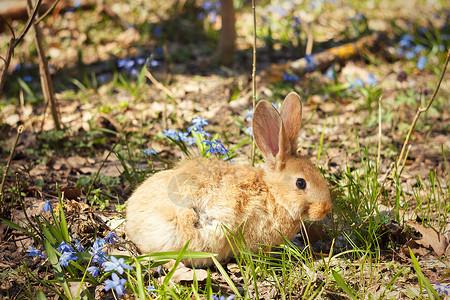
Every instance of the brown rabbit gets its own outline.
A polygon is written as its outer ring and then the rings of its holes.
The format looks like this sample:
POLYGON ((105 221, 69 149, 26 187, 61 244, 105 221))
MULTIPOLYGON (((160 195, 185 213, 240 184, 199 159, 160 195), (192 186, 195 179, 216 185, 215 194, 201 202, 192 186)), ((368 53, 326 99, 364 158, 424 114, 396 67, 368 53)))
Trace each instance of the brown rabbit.
MULTIPOLYGON (((297 138, 301 126, 302 108, 299 96, 295 93, 290 93, 283 102, 280 115, 268 101, 260 101, 254 110, 253 125, 254 138, 265 159, 265 169, 260 169, 245 165, 232 164, 216 159, 197 158, 181 162, 175 169, 158 172, 144 182, 128 200, 126 216, 126 231, 129 238, 144 252, 179 251, 190 239, 189 250, 216 253, 218 261, 227 261, 233 254, 222 224, 234 233, 241 231, 251 251, 257 251, 261 244, 274 246, 283 242, 280 233, 289 240, 300 230, 300 220, 320 220, 331 211, 332 206, 327 183, 309 159, 297 154, 297 138)), ((211 259, 193 259, 192 264, 198 267, 212 264, 211 259)))

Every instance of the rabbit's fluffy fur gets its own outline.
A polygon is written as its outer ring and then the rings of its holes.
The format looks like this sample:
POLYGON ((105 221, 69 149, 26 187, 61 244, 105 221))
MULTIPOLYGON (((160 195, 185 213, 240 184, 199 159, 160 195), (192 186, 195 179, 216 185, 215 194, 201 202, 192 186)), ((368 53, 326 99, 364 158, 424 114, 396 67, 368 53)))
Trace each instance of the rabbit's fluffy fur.
MULTIPOLYGON (((280 115, 268 102, 264 101, 255 108, 253 125, 256 142, 262 152, 266 162, 265 170, 245 165, 232 164, 216 159, 197 158, 181 162, 175 169, 158 172, 148 179, 136 190, 127 202, 126 227, 127 235, 143 252, 180 251, 189 239, 189 250, 216 253, 218 261, 227 261, 232 255, 232 250, 226 237, 223 225, 236 234, 241 231, 251 251, 257 251, 260 244, 275 245, 282 243, 281 234, 290 240, 300 229, 300 217, 304 220, 321 220, 331 209, 331 202, 327 184, 320 173, 306 157, 299 156, 296 152, 296 146, 301 117, 301 102, 296 94, 292 93, 287 96, 280 115), (300 189, 296 184, 298 178, 306 179, 306 189, 300 189)), ((195 259, 184 263, 203 266, 213 263, 208 259, 195 259)))

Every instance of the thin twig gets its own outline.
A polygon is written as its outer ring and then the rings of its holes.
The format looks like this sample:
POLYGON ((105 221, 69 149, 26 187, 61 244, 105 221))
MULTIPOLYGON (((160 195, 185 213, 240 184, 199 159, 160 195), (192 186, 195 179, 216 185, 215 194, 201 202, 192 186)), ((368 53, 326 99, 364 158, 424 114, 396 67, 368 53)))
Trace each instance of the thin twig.
POLYGON ((111 149, 107 156, 106 156, 98 170, 95 174, 93 179, 89 187, 86 196, 86 200, 90 194, 90 193, 95 182, 101 170, 109 157, 114 150, 118 143, 121 140, 117 141, 111 149))
MULTIPOLYGON (((252 73, 252 103, 253 111, 255 110, 256 104, 256 14, 255 1, 257 0, 252 0, 253 23, 253 52, 252 73)), ((251 159, 252 166, 254 166, 255 161, 255 157, 256 145, 254 137, 252 140, 252 144, 251 159)))
POLYGON ((7 25, 11 32, 11 35, 12 33, 14 40, 15 38, 15 33, 13 29, 9 23, 9 21, 8 23, 2 15, 0 15, 0 19, 7 25))
POLYGON ((59 2, 61 0, 56 0, 50 8, 43 14, 40 17, 35 23, 36 24, 38 24, 54 9, 59 2))
POLYGON ((412 123, 407 135, 400 154, 397 161, 397 170, 402 163, 403 166, 406 161, 406 155, 404 158, 405 152, 405 151, 409 142, 411 135, 415 128, 416 123, 422 112, 426 112, 429 108, 433 102, 440 88, 443 79, 446 72, 450 56, 450 50, 449 48, 442 72, 437 85, 431 98, 428 104, 425 108, 421 107, 418 109, 412 123), (402 160, 405 160, 405 162, 402 162, 402 160))
POLYGON ((157 87, 161 90, 172 99, 178 100, 178 99, 174 93, 167 88, 162 84, 155 79, 151 73, 147 70, 146 73, 146 77, 157 87))
POLYGON ((7 163, 6 168, 4 171, 0 188, 0 193, 1 197, 0 200, 0 204, 3 204, 4 195, 3 191, 6 180, 7 174, 9 170, 13 156, 14 153, 17 146, 18 141, 20 136, 23 131, 24 128, 23 125, 20 125, 17 130, 17 133, 15 141, 12 149, 11 150, 9 158, 7 163))
MULTIPOLYGON (((12 56, 13 56, 15 47, 21 42, 28 31, 30 29, 34 19, 36 16, 40 5, 42 0, 37 0, 36 4, 31 13, 27 23, 17 39, 16 40, 15 35, 13 31, 13 37, 10 41, 8 45, 7 55, 6 56, 4 66, 0 75, 0 94, 1 96, 6 79, 6 75, 8 71, 12 56)), ((6 22, 10 28, 12 30, 11 26, 6 22)))

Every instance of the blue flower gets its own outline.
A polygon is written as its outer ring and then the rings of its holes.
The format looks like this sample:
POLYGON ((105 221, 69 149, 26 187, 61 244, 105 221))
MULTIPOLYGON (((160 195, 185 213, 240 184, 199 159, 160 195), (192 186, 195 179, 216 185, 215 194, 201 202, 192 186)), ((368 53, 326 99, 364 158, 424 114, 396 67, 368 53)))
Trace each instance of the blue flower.
POLYGON ((22 78, 24 82, 28 82, 28 83, 33 81, 33 77, 29 75, 27 75, 22 78))
POLYGON ((146 290, 148 294, 152 294, 157 290, 153 287, 155 286, 149 286, 146 290))
POLYGON ((334 74, 334 66, 331 66, 331 68, 330 66, 324 74, 324 76, 331 80, 334 80, 335 79, 334 74))
POLYGON ((111 280, 105 280, 105 288, 103 288, 107 291, 111 289, 114 289, 119 297, 123 294, 125 290, 124 285, 126 283, 126 279, 121 279, 116 273, 112 273, 111 278, 113 279, 111 280))
POLYGON ((116 233, 112 232, 109 232, 106 236, 104 240, 105 240, 105 242, 110 244, 113 245, 115 240, 119 240, 119 238, 116 233))
POLYGON ((26 251, 29 253, 29 256, 37 256, 43 258, 45 258, 45 254, 44 254, 40 251, 31 246, 28 247, 31 249, 26 251))
POLYGON ((102 239, 99 238, 94 241, 93 246, 90 248, 89 253, 90 254, 94 257, 92 257, 92 262, 102 264, 108 257, 108 255, 103 251, 102 250, 105 246, 105 241, 102 239))
POLYGON ((160 62, 156 60, 152 59, 150 62, 150 67, 156 67, 161 65, 161 62, 160 62))
POLYGON ((160 54, 159 55, 163 54, 163 48, 161 46, 157 46, 155 50, 156 54, 160 54))
POLYGON ((423 70, 427 61, 427 58, 423 56, 420 56, 417 62, 417 66, 416 64, 417 69, 422 70, 423 70))
POLYGON ((225 148, 225 147, 219 140, 215 139, 213 143, 215 144, 216 153, 219 153, 221 155, 226 155, 230 153, 230 151, 225 148))
POLYGON ((286 72, 287 73, 284 73, 283 77, 283 81, 286 82, 300 82, 300 78, 298 76, 292 75, 286 72))
POLYGON ((415 51, 407 51, 405 55, 406 59, 410 60, 414 58, 416 55, 414 52, 415 51))
POLYGON ((162 34, 162 28, 158 26, 157 25, 154 29, 155 38, 156 36, 157 38, 161 36, 162 34))
POLYGON ((195 117, 197 118, 192 119, 192 121, 193 125, 189 126, 187 131, 190 132, 192 131, 201 133, 205 135, 205 136, 209 136, 211 135, 203 130, 203 126, 205 126, 209 125, 209 124, 205 118, 201 118, 200 116, 195 117))
POLYGON ((204 12, 200 12, 198 17, 199 17, 200 20, 204 20, 205 16, 205 13, 204 12))
POLYGON ((57 248, 57 249, 60 253, 71 252, 75 252, 75 251, 72 246, 71 246, 63 241, 57 248))
POLYGON ((307 63, 306 69, 304 69, 308 72, 314 71, 316 68, 317 64, 314 60, 314 54, 310 54, 305 56, 305 59, 307 63))
POLYGON ((112 261, 106 261, 102 263, 102 266, 106 268, 104 270, 105 272, 112 271, 116 270, 119 274, 123 274, 124 270, 125 269, 130 270, 133 268, 132 267, 124 263, 124 258, 119 258, 118 260, 115 256, 111 256, 110 259, 112 261))
POLYGON ((448 296, 450 295, 450 286, 441 284, 440 282, 436 282, 434 285, 435 290, 440 293, 444 294, 448 296))
POLYGON ((205 140, 200 143, 203 143, 208 147, 212 148, 213 146, 212 142, 208 140, 205 140))
POLYGON ((98 76, 98 80, 101 84, 102 83, 106 82, 107 78, 107 75, 103 74, 102 74, 98 76))
POLYGON ((179 133, 180 135, 179 131, 173 129, 169 129, 167 130, 163 130, 163 135, 176 141, 178 141, 180 140, 179 133))
POLYGON ((154 149, 150 148, 147 149, 142 152, 148 156, 155 155, 157 155, 157 153, 154 149))
POLYGON ((80 242, 76 239, 74 239, 75 243, 75 248, 76 248, 78 252, 83 252, 85 251, 83 247, 80 242))
POLYGON ((252 137, 253 137, 253 131, 252 126, 250 126, 245 129, 245 133, 252 137))
POLYGON ((211 10, 213 6, 213 2, 209 0, 208 0, 204 2, 201 6, 203 10, 207 11, 211 10))
POLYGON ((245 121, 250 122, 251 122, 253 117, 254 111, 252 108, 251 110, 247 111, 244 116, 245 117, 245 121))
POLYGON ((424 45, 419 45, 421 44, 414 46, 414 52, 418 54, 423 51, 427 49, 426 48, 424 45))
POLYGON ((373 73, 370 73, 367 78, 366 80, 366 84, 371 85, 375 85, 377 82, 375 77, 373 73))
MULTIPOLYGON (((188 146, 192 146, 192 145, 196 144, 196 139, 193 137, 186 137, 184 141, 188 143, 188 146)), ((208 133, 203 131, 204 132, 198 132, 203 134, 204 133, 205 133, 209 135, 208 133)))
POLYGON ((76 8, 80 7, 81 5, 81 1, 79 0, 74 0, 73 3, 73 7, 76 8))
POLYGON ((214 300, 232 300, 236 298, 236 295, 232 294, 234 295, 231 295, 226 298, 224 297, 226 296, 220 296, 220 299, 219 296, 213 295, 210 297, 214 300))
POLYGON ((70 261, 74 261, 78 260, 78 258, 75 254, 75 252, 74 252, 66 251, 68 252, 64 252, 59 259, 59 265, 63 267, 67 267, 70 262, 70 261))
POLYGON ((49 203, 51 202, 47 201, 46 202, 43 207, 44 212, 48 212, 48 211, 52 212, 53 206, 49 203))
POLYGON ((408 48, 412 47, 413 43, 413 37, 409 34, 404 34, 401 38, 399 42, 399 46, 406 48, 408 48))
POLYGON ((293 19, 294 27, 299 27, 301 26, 301 22, 299 18, 295 16, 294 18, 293 16, 293 19))
POLYGON ((199 116, 198 116, 193 119, 192 118, 192 123, 198 126, 202 126, 201 127, 209 125, 208 121, 206 119, 199 116))
POLYGON ((352 88, 360 86, 364 86, 364 81, 362 79, 358 78, 357 78, 353 81, 355 82, 350 83, 350 88, 352 88))
POLYGON ((132 68, 130 71, 130 73, 131 77, 136 78, 138 77, 140 72, 139 71, 137 68, 132 68))
POLYGON ((98 268, 94 266, 91 266, 86 269, 93 277, 97 277, 99 273, 99 269, 98 268))
POLYGON ((207 140, 201 142, 205 144, 205 145, 209 147, 206 151, 206 153, 217 154, 215 153, 222 155, 227 155, 229 152, 219 140, 215 139, 214 140, 213 142, 207 140))
POLYGON ((209 12, 208 15, 209 23, 213 24, 216 23, 217 19, 217 12, 213 10, 209 12))
POLYGON ((405 53, 404 49, 402 48, 395 48, 395 50, 397 54, 399 57, 403 57, 405 53))
POLYGON ((138 64, 141 65, 145 64, 146 60, 145 58, 139 57, 141 58, 138 58, 134 61, 138 64))

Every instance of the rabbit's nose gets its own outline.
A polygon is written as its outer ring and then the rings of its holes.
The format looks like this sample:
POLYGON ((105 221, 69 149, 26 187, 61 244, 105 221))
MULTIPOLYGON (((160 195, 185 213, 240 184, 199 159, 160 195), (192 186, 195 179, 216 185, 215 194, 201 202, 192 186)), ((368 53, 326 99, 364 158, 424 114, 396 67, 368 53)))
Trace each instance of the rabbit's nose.
POLYGON ((308 207, 306 213, 308 219, 312 221, 318 221, 324 218, 327 214, 331 212, 332 206, 330 202, 312 202, 308 207))

